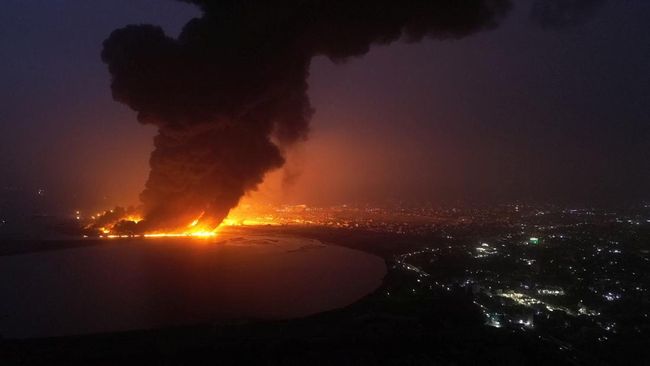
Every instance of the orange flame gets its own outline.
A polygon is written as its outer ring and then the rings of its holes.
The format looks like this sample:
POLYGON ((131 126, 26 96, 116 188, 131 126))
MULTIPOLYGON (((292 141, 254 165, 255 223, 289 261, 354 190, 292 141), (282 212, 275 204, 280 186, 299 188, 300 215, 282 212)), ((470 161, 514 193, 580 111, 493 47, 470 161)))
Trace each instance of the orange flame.
POLYGON ((215 237, 222 228, 230 226, 248 226, 277 225, 276 219, 271 215, 264 215, 251 209, 250 204, 243 207, 239 207, 235 209, 215 228, 208 224, 202 224, 202 221, 205 216, 205 211, 202 212, 194 219, 184 227, 176 231, 160 231, 146 232, 143 234, 127 234, 116 232, 118 222, 127 221, 137 223, 144 219, 139 215, 131 214, 103 227, 99 228, 101 238, 149 238, 182 237, 205 238, 215 237))

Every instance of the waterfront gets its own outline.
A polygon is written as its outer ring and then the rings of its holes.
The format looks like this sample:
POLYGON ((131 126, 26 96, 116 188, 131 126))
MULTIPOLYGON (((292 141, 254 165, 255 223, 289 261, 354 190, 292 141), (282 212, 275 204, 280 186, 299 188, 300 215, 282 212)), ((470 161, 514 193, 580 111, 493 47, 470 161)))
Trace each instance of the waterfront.
POLYGON ((224 235, 214 239, 195 239, 151 240, 137 239, 111 240, 93 246, 0 257, 0 294, 4 300, 0 305, 0 333, 6 338, 22 338, 120 331, 212 322, 281 319, 300 317, 345 306, 359 299, 380 285, 386 269, 382 259, 359 251, 322 243, 318 240, 276 235, 270 236, 250 236, 224 235))

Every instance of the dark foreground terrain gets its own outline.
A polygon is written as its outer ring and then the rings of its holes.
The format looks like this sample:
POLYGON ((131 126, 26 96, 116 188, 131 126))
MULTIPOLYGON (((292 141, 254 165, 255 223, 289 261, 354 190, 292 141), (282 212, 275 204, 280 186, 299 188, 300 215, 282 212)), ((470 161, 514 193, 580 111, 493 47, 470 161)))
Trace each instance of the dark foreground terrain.
MULTIPOLYGON (((353 365, 363 364, 446 365, 477 364, 512 365, 532 364, 575 365, 624 364, 646 364, 650 356, 646 322, 640 330, 632 335, 612 333, 605 342, 591 341, 590 326, 582 321, 588 316, 575 315, 582 323, 567 318, 557 328, 550 327, 559 321, 538 311, 530 316, 539 327, 496 325, 479 300, 486 292, 472 290, 477 286, 462 286, 455 277, 455 269, 432 265, 441 258, 437 250, 447 247, 450 231, 433 235, 397 235, 392 233, 345 229, 285 227, 281 228, 262 228, 257 230, 279 230, 373 253, 385 259, 390 269, 381 287, 360 301, 345 308, 295 320, 258 322, 251 320, 221 324, 211 324, 86 336, 23 340, 6 339, 0 343, 0 359, 3 365, 49 365, 56 364, 79 365, 149 364, 172 365, 212 364, 353 365), (403 254, 423 253, 423 247, 437 256, 424 261, 419 257, 408 263, 403 254), (569 338, 562 338, 555 328, 571 331, 569 338), (434 268, 445 268, 445 274, 435 273, 434 268), (575 336, 584 334, 585 342, 575 336)), ((503 307, 502 320, 531 309, 513 305, 497 295, 503 307)), ((462 242, 461 237, 473 239, 474 231, 453 232, 455 240, 462 242)), ((53 244, 39 243, 34 249, 52 249, 53 244)), ((4 254, 23 251, 8 246, 4 254)), ((490 235, 502 235, 498 230, 490 229, 490 235)))

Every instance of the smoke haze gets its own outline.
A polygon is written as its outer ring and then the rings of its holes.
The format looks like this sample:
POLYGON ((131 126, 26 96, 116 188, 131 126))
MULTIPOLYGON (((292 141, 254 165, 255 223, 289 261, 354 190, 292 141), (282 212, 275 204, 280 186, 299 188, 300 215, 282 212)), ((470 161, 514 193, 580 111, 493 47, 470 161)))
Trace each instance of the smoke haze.
POLYGON ((585 23, 607 0, 535 0, 531 12, 531 19, 545 29, 553 29, 562 28, 579 25, 585 23))

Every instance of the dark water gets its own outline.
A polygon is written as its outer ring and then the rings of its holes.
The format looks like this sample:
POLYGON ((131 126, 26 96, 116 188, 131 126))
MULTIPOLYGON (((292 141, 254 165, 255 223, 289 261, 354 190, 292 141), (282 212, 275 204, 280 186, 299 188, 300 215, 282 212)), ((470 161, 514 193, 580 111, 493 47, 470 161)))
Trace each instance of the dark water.
POLYGON ((386 270, 383 260, 373 255, 337 246, 324 245, 314 240, 276 236, 270 237, 250 236, 223 239, 129 240, 110 241, 91 247, 0 257, 0 334, 6 338, 25 338, 153 328, 162 326, 242 319, 273 319, 299 317, 344 306, 357 300, 379 286, 386 270))

